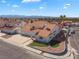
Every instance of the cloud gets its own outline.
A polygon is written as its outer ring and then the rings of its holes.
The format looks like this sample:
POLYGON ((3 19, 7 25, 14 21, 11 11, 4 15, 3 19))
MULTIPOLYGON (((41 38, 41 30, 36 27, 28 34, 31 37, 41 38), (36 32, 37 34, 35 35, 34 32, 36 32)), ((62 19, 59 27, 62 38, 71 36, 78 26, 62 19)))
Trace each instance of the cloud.
POLYGON ((17 5, 12 5, 12 7, 20 7, 17 5))
POLYGON ((22 3, 33 2, 40 2, 42 0, 22 0, 22 3))
POLYGON ((40 6, 39 9, 46 9, 48 7, 48 3, 47 2, 43 2, 40 6))
POLYGON ((72 5, 70 4, 65 4, 63 8, 64 9, 66 9, 70 7, 72 5))
POLYGON ((6 3, 6 0, 1 0, 2 3, 6 3))
POLYGON ((63 9, 67 9, 66 5, 65 7, 64 5, 63 9))
POLYGON ((72 4, 65 4, 65 6, 70 6, 72 4))
POLYGON ((44 9, 44 7, 40 7, 40 9, 44 9))

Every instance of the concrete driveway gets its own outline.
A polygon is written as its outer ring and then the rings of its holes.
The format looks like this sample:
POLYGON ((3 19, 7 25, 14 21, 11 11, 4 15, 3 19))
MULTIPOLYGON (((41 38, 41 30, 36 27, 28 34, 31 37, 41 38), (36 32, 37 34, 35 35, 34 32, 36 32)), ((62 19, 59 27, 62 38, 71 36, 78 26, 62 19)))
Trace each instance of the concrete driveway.
POLYGON ((0 31, 0 36, 2 36, 7 35, 5 33, 1 33, 0 31))
POLYGON ((8 38, 8 40, 17 44, 23 45, 23 44, 27 45, 33 42, 33 40, 31 38, 22 36, 18 34, 16 35, 11 36, 13 37, 8 38))

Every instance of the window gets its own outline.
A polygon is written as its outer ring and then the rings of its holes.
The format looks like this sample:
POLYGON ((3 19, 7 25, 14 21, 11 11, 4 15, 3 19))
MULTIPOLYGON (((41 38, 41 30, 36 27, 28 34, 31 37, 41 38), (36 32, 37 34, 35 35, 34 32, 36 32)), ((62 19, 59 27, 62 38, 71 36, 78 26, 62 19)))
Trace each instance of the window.
POLYGON ((52 32, 55 33, 57 31, 52 32))
POLYGON ((52 38, 52 37, 53 36, 49 37, 52 38))
POLYGON ((40 36, 39 39, 43 39, 44 38, 40 36))

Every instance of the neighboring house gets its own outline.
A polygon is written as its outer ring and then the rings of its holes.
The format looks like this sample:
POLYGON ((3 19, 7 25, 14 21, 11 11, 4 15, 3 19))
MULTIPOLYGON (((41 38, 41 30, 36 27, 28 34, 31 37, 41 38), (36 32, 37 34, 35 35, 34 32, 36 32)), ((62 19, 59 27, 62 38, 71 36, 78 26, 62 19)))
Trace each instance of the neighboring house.
POLYGON ((79 27, 79 22, 76 22, 72 23, 72 27, 73 26, 79 27))
POLYGON ((17 31, 16 27, 19 27, 21 23, 20 21, 13 19, 0 19, 0 31, 4 33, 11 34, 16 34, 17 33, 16 29, 17 31))
POLYGON ((62 21, 61 23, 65 26, 71 26, 72 25, 72 21, 62 21))
POLYGON ((30 22, 25 24, 23 28, 22 29, 21 33, 22 35, 26 35, 27 37, 27 35, 31 37, 36 38, 34 40, 45 43, 49 43, 52 39, 55 40, 53 38, 62 30, 61 25, 57 23, 51 23, 47 21, 41 21, 43 20, 39 21, 40 20, 36 21, 33 21, 31 24, 30 22))
POLYGON ((9 34, 14 34, 18 33, 22 35, 28 36, 32 38, 36 38, 34 40, 45 43, 49 43, 51 40, 55 40, 54 38, 59 32, 60 34, 60 32, 62 29, 62 25, 56 22, 49 22, 45 20, 36 20, 28 21, 30 20, 26 21, 21 21, 21 22, 17 20, 13 19, 12 20, 10 19, 3 19, 5 20, 0 20, 1 21, 0 24, 0 28, 1 32, 9 34))
POLYGON ((16 30, 10 29, 5 29, 0 31, 3 33, 4 33, 12 35, 17 34, 16 30))

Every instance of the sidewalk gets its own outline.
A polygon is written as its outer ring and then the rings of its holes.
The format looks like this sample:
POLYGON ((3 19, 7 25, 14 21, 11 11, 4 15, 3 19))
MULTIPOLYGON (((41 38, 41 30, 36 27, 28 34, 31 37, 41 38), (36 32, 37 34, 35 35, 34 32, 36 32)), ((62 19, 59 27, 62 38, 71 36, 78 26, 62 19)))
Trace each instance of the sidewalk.
MULTIPOLYGON (((0 37, 0 39, 6 42, 14 45, 19 47, 24 48, 28 50, 36 53, 50 58, 63 59, 73 59, 74 58, 72 53, 71 52, 71 47, 69 42, 68 47, 68 51, 65 55, 61 56, 53 55, 54 54, 45 53, 39 50, 35 49, 34 49, 23 44, 18 44, 16 43, 20 41, 18 41, 16 42, 10 40, 10 37, 8 41, 8 38, 7 40, 4 38, 0 37)), ((17 39, 19 37, 20 38, 18 35, 17 39)), ((27 39, 23 40, 26 42, 25 40, 27 39)), ((16 37, 15 35, 14 37, 16 37)), ((13 37, 12 39, 14 39, 13 37)), ((16 41, 16 39, 14 40, 16 41)), ((23 42, 23 41, 22 40, 22 42, 23 42)))
POLYGON ((70 42, 70 37, 68 37, 68 43, 69 41, 68 45, 68 49, 71 51, 71 55, 68 57, 63 59, 74 59, 74 56, 72 52, 72 48, 70 42))
POLYGON ((72 53, 69 57, 61 58, 62 59, 74 59, 73 55, 72 53))

